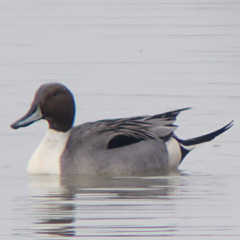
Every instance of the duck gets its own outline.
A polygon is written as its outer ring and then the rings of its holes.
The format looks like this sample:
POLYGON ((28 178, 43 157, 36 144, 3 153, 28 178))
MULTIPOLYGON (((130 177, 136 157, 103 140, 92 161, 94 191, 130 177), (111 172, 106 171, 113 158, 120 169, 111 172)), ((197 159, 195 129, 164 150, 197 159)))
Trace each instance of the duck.
POLYGON ((190 151, 199 146, 212 140, 229 129, 233 126, 233 121, 219 129, 210 133, 197 137, 184 140, 177 137, 174 132, 178 126, 174 124, 178 115, 190 108, 184 108, 153 115, 148 115, 133 117, 101 120, 93 122, 88 122, 74 127, 75 109, 75 103, 73 95, 69 89, 63 84, 55 82, 42 84, 36 92, 31 105, 29 109, 25 115, 10 125, 12 129, 16 129, 28 126, 42 119, 47 121, 49 127, 42 141, 33 153, 27 165, 27 172, 31 174, 90 175, 102 174, 117 175, 130 175, 158 173, 176 170, 190 151))

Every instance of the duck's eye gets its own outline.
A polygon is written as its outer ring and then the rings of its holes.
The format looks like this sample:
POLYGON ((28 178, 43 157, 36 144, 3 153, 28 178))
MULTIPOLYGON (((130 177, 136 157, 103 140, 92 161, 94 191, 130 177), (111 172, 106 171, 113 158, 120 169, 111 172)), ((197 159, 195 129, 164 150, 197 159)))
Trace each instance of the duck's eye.
POLYGON ((51 95, 55 97, 58 96, 58 92, 55 92, 51 95))

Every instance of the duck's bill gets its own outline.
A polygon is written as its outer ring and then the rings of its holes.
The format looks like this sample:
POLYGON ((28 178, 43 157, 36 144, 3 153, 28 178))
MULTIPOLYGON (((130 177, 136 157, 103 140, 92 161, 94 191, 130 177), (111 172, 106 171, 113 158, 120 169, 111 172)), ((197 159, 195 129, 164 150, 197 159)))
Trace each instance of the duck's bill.
POLYGON ((21 118, 9 126, 14 129, 17 129, 21 127, 25 127, 41 119, 42 119, 42 114, 39 106, 35 106, 35 107, 32 106, 28 112, 21 118))

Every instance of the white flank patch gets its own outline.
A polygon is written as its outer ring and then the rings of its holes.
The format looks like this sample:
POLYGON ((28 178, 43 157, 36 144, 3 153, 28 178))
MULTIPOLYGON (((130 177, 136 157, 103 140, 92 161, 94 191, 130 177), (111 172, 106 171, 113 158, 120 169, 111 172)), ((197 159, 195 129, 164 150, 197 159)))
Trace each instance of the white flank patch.
POLYGON ((183 146, 186 150, 190 151, 200 146, 205 144, 207 142, 202 142, 204 143, 200 143, 193 145, 188 146, 181 144, 181 146, 183 146))
POLYGON ((168 150, 169 162, 169 168, 171 169, 175 169, 179 166, 181 159, 181 151, 180 146, 178 142, 175 138, 171 137, 169 141, 166 142, 167 150, 168 150))
POLYGON ((40 144, 34 152, 29 162, 27 168, 27 173, 44 174, 60 174, 60 158, 63 151, 66 145, 70 132, 71 131, 65 132, 61 132, 50 129, 49 128, 45 136, 40 144))

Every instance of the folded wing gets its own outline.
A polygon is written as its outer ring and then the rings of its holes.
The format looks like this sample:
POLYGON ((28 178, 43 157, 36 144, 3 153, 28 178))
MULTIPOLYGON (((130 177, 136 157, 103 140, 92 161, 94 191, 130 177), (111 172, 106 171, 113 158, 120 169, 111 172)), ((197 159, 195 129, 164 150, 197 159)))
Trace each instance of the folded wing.
POLYGON ((172 135, 177 126, 173 124, 175 121, 179 113, 185 110, 187 110, 190 108, 178 109, 180 110, 171 111, 161 114, 150 116, 145 116, 129 118, 109 120, 100 121, 99 129, 99 133, 103 133, 107 134, 108 138, 106 149, 111 149, 125 146, 136 143, 140 141, 146 140, 167 141, 172 135))

